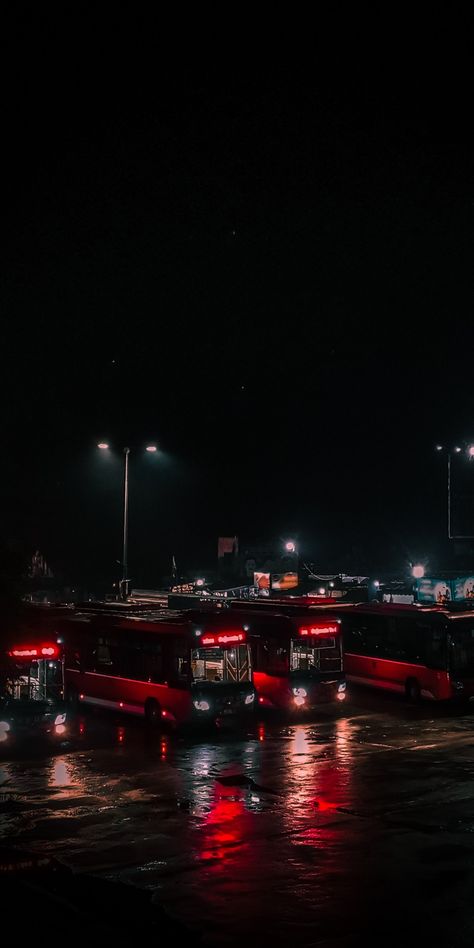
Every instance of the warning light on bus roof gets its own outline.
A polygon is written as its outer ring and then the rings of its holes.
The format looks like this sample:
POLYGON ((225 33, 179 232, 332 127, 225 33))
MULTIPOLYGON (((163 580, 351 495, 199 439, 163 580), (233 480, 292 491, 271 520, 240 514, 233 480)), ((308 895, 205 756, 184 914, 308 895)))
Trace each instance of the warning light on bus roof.
POLYGON ((20 645, 12 649, 9 653, 10 657, 25 659, 57 658, 59 654, 59 650, 56 644, 49 643, 45 643, 41 645, 20 645))
POLYGON ((323 624, 301 627, 300 626, 299 633, 302 636, 332 636, 338 633, 339 629, 338 624, 329 624, 323 624))
POLYGON ((208 634, 203 636, 200 644, 205 646, 226 645, 230 645, 245 642, 245 632, 239 632, 237 633, 224 633, 213 635, 208 634))

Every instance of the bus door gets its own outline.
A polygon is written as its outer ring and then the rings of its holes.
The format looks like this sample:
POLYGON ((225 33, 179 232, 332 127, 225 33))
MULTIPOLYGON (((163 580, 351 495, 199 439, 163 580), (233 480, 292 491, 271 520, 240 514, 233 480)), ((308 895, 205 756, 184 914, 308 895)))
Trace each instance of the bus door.
POLYGON ((322 620, 302 622, 301 619, 295 621, 297 625, 297 633, 292 635, 290 653, 290 681, 294 708, 303 710, 316 704, 337 700, 343 701, 346 696, 346 685, 343 667, 343 654, 341 628, 341 620, 332 618, 322 620))
POLYGON ((219 631, 205 632, 195 629, 193 646, 191 651, 192 699, 196 717, 200 720, 217 720, 224 717, 245 715, 254 710, 255 694, 252 678, 252 657, 246 631, 219 631))

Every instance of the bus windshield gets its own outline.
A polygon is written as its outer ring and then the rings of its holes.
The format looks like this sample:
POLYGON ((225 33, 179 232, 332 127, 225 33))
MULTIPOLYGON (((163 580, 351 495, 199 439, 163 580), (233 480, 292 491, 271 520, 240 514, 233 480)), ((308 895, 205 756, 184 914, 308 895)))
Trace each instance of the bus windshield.
POLYGON ((249 646, 245 643, 232 648, 203 648, 193 650, 191 659, 192 677, 194 681, 221 682, 251 681, 251 666, 249 646))
POLYGON ((338 670, 341 666, 341 653, 339 641, 334 637, 319 637, 315 639, 311 638, 306 640, 300 638, 291 640, 291 660, 290 667, 292 671, 318 672, 322 670, 338 670))
POLYGON ((450 663, 452 672, 459 675, 474 675, 474 619, 456 621, 455 626, 451 634, 451 658, 450 663))

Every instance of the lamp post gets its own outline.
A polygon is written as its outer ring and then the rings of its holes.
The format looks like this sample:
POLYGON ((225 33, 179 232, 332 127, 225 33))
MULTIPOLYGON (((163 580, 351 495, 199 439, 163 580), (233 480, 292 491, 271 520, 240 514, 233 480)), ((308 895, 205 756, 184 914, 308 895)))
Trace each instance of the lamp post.
MULTIPOLYGON (((128 537, 129 515, 129 463, 130 447, 123 447, 124 461, 124 481, 123 504, 123 537, 122 560, 122 577, 120 585, 121 598, 125 601, 128 597, 128 586, 129 582, 128 573, 128 537)), ((146 446, 147 453, 157 453, 157 445, 150 444, 146 446)), ((104 451, 109 450, 109 444, 106 442, 99 442, 97 446, 99 449, 104 451)))
MULTIPOLYGON (((457 455, 461 454, 463 449, 458 445, 447 449, 442 445, 439 444, 435 446, 438 453, 446 452, 447 460, 447 525, 448 539, 472 539, 472 537, 453 536, 452 531, 452 515, 451 492, 451 468, 452 454, 457 455)), ((469 460, 474 460, 474 444, 465 446, 467 456, 469 460)))

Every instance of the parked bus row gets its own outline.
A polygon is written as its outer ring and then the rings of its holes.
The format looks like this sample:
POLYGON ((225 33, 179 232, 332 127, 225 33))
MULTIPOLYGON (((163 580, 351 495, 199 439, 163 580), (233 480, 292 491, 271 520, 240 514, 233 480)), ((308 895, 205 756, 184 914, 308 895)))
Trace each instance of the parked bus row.
MULTIPOLYGON (((326 612, 342 622, 345 670, 348 681, 406 695, 410 699, 447 700, 460 697, 474 701, 474 610, 450 611, 447 607, 435 606, 380 604, 336 604, 327 602, 305 608, 300 600, 295 602, 281 602, 278 607, 287 615, 297 615, 320 616, 326 612)), ((254 607, 261 611, 275 609, 276 603, 271 601, 254 607)))
MULTIPOLYGON (((346 605, 328 602, 308 605, 303 599, 262 602, 198 603, 195 610, 156 609, 148 604, 92 604, 50 616, 47 638, 10 647, 10 659, 22 672, 22 696, 32 698, 34 688, 44 700, 48 673, 61 683, 62 696, 75 708, 89 705, 143 716, 151 723, 163 722, 175 726, 190 723, 246 721, 256 709, 281 710, 296 716, 323 703, 344 701, 347 681, 404 694, 412 700, 474 699, 474 612, 451 612, 438 606, 346 605), (26 677, 26 664, 37 670, 26 677), (38 648, 48 649, 48 655, 38 652, 38 648)), ((62 730, 61 708, 54 718, 54 725, 62 730)), ((20 710, 26 721, 26 702, 20 710)), ((47 711, 47 727, 52 713, 47 711)))
POLYGON ((343 656, 340 619, 329 616, 316 617, 310 622, 278 613, 261 614, 250 610, 248 614, 233 608, 209 607, 192 611, 152 610, 132 606, 128 609, 92 608, 79 612, 64 624, 66 697, 73 706, 90 705, 144 715, 152 724, 160 719, 173 724, 247 718, 257 707, 299 711, 313 707, 319 703, 344 698, 346 685, 343 668, 343 656))

